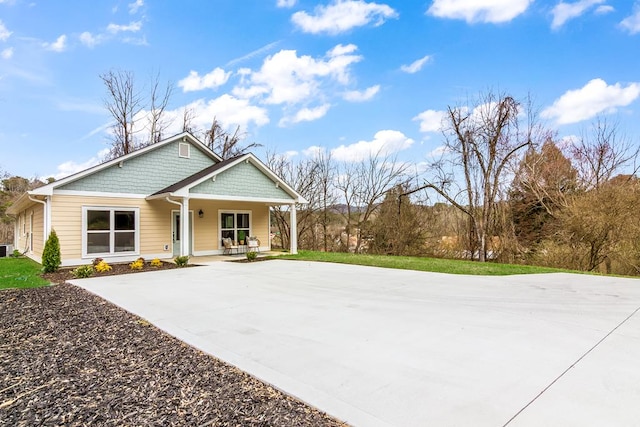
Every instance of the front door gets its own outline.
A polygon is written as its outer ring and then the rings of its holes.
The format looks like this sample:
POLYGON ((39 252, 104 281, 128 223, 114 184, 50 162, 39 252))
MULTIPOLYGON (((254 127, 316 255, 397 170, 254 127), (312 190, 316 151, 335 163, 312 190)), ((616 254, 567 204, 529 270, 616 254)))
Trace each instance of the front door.
MULTIPOLYGON (((180 255, 181 244, 182 236, 182 229, 181 216, 179 211, 172 211, 172 244, 173 242, 172 252, 174 257, 180 255)), ((190 221, 189 226, 189 236, 190 248, 188 249, 188 253, 191 254, 191 249, 193 246, 193 212, 190 211, 189 214, 190 221)))
POLYGON ((179 256, 181 247, 181 231, 182 233, 181 224, 180 212, 172 212, 172 222, 173 246, 172 251, 174 257, 179 256))

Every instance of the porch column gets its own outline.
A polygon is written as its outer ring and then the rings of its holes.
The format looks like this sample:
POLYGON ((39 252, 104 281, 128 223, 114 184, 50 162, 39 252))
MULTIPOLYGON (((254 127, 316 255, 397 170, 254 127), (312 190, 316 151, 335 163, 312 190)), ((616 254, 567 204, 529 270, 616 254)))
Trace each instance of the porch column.
POLYGON ((181 208, 181 225, 182 229, 181 236, 181 256, 189 256, 190 242, 190 238, 189 231, 190 227, 189 204, 189 198, 184 196, 183 201, 181 208))
POLYGON ((296 203, 290 205, 290 254, 297 254, 297 220, 296 203))

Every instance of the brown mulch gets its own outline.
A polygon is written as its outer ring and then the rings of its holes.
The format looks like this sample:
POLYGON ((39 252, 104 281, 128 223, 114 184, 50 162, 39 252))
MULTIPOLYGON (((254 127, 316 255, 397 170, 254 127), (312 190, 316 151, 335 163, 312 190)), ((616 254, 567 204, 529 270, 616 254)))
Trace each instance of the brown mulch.
MULTIPOLYGON (((128 263, 118 264, 109 264, 113 268, 109 271, 105 272, 96 272, 90 277, 96 277, 112 275, 130 274, 148 271, 164 270, 169 269, 179 268, 175 263, 165 262, 163 261, 161 266, 157 267, 152 267, 149 263, 145 263, 142 270, 133 270, 130 268, 128 263)), ((55 272, 42 274, 42 277, 48 280, 52 283, 62 284, 69 280, 75 279, 72 273, 73 268, 61 268, 55 272)), ((191 267, 194 265, 188 265, 185 267, 191 267)))
POLYGON ((0 425, 23 426, 47 425, 83 426, 90 425, 170 426, 339 426, 343 424, 256 379, 234 367, 195 349, 164 333, 145 321, 84 290, 68 284, 32 289, 11 289, 0 291, 0 425))

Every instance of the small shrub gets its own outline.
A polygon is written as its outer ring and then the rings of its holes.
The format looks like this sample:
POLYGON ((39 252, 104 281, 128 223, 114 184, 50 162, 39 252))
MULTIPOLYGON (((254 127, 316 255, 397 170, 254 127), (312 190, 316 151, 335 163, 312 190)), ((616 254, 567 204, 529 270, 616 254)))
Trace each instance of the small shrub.
POLYGON ((21 257, 22 255, 20 251, 16 249, 14 249, 12 254, 11 255, 12 257, 17 258, 21 257))
POLYGON ((58 270, 61 264, 60 243, 55 230, 52 230, 47 240, 43 251, 42 258, 43 271, 46 273, 54 272, 58 270))
POLYGON ((107 272, 112 270, 112 268, 109 264, 102 260, 101 261, 94 265, 94 269, 99 273, 102 273, 107 272))
POLYGON ((72 275, 76 278, 87 278, 91 276, 94 272, 94 269, 92 265, 83 265, 72 270, 72 275))
POLYGON ((188 263, 189 259, 189 256, 179 256, 174 259, 175 264, 179 267, 186 267, 188 263))
POLYGON ((133 270, 142 270, 144 267, 144 262, 139 259, 129 264, 130 269, 133 270))
POLYGON ((151 266, 154 267, 161 267, 162 265, 162 261, 160 259, 156 258, 154 258, 150 263, 151 266))
POLYGON ((96 266, 103 261, 103 259, 98 257, 98 258, 93 259, 92 264, 95 267, 96 266))
POLYGON ((246 253, 246 257, 249 262, 250 262, 254 261, 257 257, 257 252, 253 251, 249 251, 246 253))

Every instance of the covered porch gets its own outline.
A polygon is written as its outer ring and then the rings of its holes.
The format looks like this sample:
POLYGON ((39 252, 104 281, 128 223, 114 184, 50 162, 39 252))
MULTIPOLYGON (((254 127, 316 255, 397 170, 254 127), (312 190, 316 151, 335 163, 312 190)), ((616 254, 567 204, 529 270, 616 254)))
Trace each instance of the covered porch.
MULTIPOLYGON (((149 197, 148 201, 154 205, 170 205, 170 219, 171 247, 164 247, 173 256, 188 256, 198 258, 225 255, 242 255, 250 250, 249 238, 253 240, 251 250, 261 253, 279 253, 271 251, 271 231, 270 211, 273 206, 283 206, 282 200, 264 201, 252 201, 245 198, 238 200, 221 199, 214 196, 200 197, 178 197, 174 196, 149 197), (226 249, 222 239, 229 239, 233 245, 233 250, 226 249)), ((297 254, 297 233, 294 225, 292 231, 293 237, 288 248, 288 253, 297 254)), ((296 204, 290 202, 286 204, 291 213, 292 223, 296 223, 296 204)))

